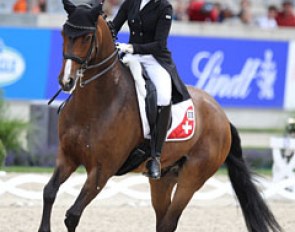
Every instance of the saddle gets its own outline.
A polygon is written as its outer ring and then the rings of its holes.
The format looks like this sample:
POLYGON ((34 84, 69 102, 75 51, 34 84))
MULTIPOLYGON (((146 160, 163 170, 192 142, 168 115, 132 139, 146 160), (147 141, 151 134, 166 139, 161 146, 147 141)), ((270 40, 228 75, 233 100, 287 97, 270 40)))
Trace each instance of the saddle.
MULTIPOLYGON (((143 135, 145 139, 144 142, 134 149, 130 154, 127 160, 119 170, 116 175, 122 175, 138 167, 143 162, 149 158, 150 150, 150 129, 155 126, 157 114, 157 101, 156 88, 142 65, 130 55, 125 59, 124 57, 121 61, 130 71, 135 81, 135 87, 139 105, 143 135)), ((171 117, 167 134, 166 142, 179 141, 185 141, 189 139, 193 136, 195 129, 195 123, 194 106, 192 100, 188 98, 188 100, 176 104, 172 104, 172 110, 171 117)))

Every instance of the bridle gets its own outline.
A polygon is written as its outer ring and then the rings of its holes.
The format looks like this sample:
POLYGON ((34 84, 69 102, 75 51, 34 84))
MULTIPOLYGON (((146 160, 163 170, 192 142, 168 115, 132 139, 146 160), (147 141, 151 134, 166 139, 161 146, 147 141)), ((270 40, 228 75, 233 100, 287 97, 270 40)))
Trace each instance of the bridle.
POLYGON ((97 27, 87 27, 77 26, 72 24, 68 22, 65 23, 76 29, 85 30, 90 30, 94 31, 94 34, 91 39, 91 43, 90 47, 87 52, 86 57, 84 58, 79 57, 73 54, 64 53, 63 56, 64 59, 69 59, 74 61, 81 65, 81 66, 77 71, 77 78, 79 78, 80 83, 80 87, 83 88, 84 86, 102 76, 112 69, 115 65, 118 59, 118 50, 116 49, 115 48, 114 52, 100 62, 95 64, 89 65, 90 62, 92 58, 93 52, 97 49, 96 42, 96 33, 97 27), (115 56, 115 58, 111 64, 92 77, 87 79, 88 80, 83 80, 84 74, 87 70, 98 68, 110 61, 110 60, 114 58, 115 56))
POLYGON ((91 45, 89 49, 88 50, 86 57, 83 59, 79 57, 74 55, 75 54, 63 53, 63 56, 64 60, 68 59, 73 60, 82 66, 88 67, 87 66, 91 58, 96 44, 95 45, 96 37, 96 28, 94 27, 87 27, 77 26, 73 24, 69 23, 71 22, 66 22, 67 25, 73 28, 81 30, 89 30, 94 31, 94 35, 91 40, 91 45))
MULTIPOLYGON (((89 63, 91 60, 93 52, 97 49, 96 42, 96 33, 97 27, 87 27, 74 25, 68 22, 65 23, 76 29, 85 30, 90 30, 94 31, 94 35, 92 38, 90 48, 88 49, 86 57, 84 58, 79 57, 73 54, 63 53, 63 58, 65 59, 69 59, 74 61, 81 65, 81 66, 77 71, 77 78, 79 78, 79 84, 81 88, 93 81, 99 78, 108 72, 114 67, 117 62, 119 57, 118 50, 119 49, 115 49, 114 52, 97 64, 89 65, 89 63), (91 77, 86 80, 83 80, 84 75, 85 71, 96 68, 98 68, 113 59, 114 58, 115 56, 115 58, 111 64, 105 68, 95 75, 91 77)), ((52 98, 48 101, 48 105, 50 105, 61 92, 63 88, 60 88, 52 98)), ((111 30, 111 31, 113 35, 113 31, 111 30)), ((109 23, 108 26, 110 26, 109 23)))

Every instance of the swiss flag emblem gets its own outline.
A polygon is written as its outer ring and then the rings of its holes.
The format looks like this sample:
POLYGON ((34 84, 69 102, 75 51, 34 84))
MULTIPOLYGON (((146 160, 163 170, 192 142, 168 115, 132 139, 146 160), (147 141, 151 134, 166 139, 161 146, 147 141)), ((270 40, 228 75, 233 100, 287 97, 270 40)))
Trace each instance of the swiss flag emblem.
POLYGON ((173 129, 171 133, 168 135, 167 139, 170 140, 184 140, 189 138, 193 135, 195 126, 195 122, 194 111, 193 106, 189 106, 186 111, 183 117, 183 119, 178 125, 175 129, 173 129))

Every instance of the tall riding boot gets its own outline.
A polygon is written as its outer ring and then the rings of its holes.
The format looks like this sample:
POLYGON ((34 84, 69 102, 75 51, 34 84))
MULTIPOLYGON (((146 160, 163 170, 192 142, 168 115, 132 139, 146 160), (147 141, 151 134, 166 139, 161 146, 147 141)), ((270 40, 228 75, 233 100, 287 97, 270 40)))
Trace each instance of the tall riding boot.
POLYGON ((160 158, 162 150, 163 145, 166 139, 167 131, 171 113, 171 104, 167 106, 163 106, 159 107, 157 119, 156 123, 155 140, 155 144, 154 142, 155 149, 151 148, 151 150, 155 150, 156 151, 151 153, 151 159, 147 162, 146 167, 148 170, 147 176, 154 179, 159 179, 161 176, 161 169, 160 158))

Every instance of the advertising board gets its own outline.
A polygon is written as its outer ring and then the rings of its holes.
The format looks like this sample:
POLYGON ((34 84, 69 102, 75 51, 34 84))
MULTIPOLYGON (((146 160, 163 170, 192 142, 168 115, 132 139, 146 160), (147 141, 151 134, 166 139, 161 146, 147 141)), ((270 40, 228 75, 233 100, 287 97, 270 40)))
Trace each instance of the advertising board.
MULTIPOLYGON (((185 36, 174 35, 169 38, 168 46, 171 51, 181 77, 186 84, 205 90, 217 100, 223 107, 242 108, 268 108, 283 109, 285 104, 291 105, 290 100, 285 101, 285 91, 289 91, 290 73, 294 64, 288 61, 294 58, 295 51, 289 57, 289 47, 294 50, 294 44, 284 41, 258 40, 209 37, 185 36)), ((59 29, 38 29, 0 28, 0 88, 4 89, 5 97, 12 99, 50 99, 58 89, 58 77, 62 62, 62 37, 59 29)), ((119 42, 127 42, 128 34, 124 32, 119 34, 119 42)), ((68 95, 64 94, 58 98, 62 101, 68 95)))

